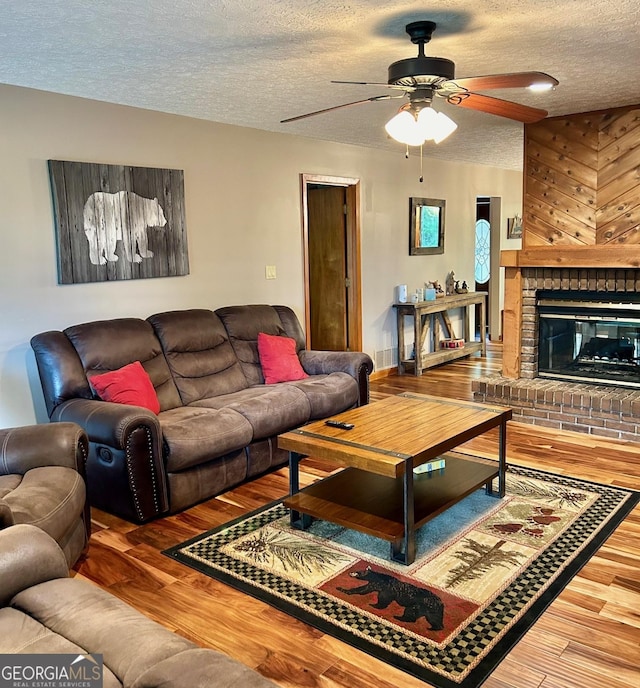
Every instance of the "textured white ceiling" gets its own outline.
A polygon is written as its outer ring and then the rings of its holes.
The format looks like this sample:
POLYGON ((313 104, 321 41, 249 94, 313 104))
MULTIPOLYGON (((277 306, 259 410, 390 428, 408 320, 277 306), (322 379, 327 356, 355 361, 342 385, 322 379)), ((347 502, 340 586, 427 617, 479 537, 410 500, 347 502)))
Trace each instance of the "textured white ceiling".
MULTIPOLYGON (((331 79, 386 82, 389 63, 418 54, 405 31, 406 23, 427 18, 438 25, 426 54, 454 60, 458 77, 539 69, 556 77, 561 83, 552 93, 533 94, 525 90, 494 91, 490 94, 547 109, 551 116, 640 103, 640 13, 638 0, 503 0, 439 0, 432 3, 372 0, 139 0, 0 0, 0 82, 267 130, 403 152, 401 145, 389 140, 382 127, 404 100, 362 104, 281 126, 280 119, 389 92, 383 87, 330 84, 331 79)), ((439 99, 438 103, 460 126, 445 143, 425 146, 425 154, 440 158, 520 169, 522 165, 522 125, 499 117, 450 106, 439 99)))

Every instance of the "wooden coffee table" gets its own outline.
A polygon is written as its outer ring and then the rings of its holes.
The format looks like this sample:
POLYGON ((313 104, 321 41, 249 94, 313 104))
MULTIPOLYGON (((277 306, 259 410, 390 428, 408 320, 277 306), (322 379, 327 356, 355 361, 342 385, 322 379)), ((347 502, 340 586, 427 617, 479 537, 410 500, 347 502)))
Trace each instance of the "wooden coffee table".
POLYGON ((291 510, 291 524, 305 530, 310 524, 313 516, 390 541, 392 559, 409 565, 415 558, 415 530, 483 485, 488 493, 501 498, 505 495, 506 447, 506 425, 512 414, 511 409, 446 399, 413 393, 405 393, 336 415, 333 419, 354 424, 353 429, 347 430, 328 426, 323 419, 278 436, 278 446, 289 451, 290 495, 284 502, 291 510), (495 427, 499 428, 499 462, 494 462, 450 451, 463 443, 495 427), (334 462, 345 469, 301 490, 299 486, 299 462, 309 456, 334 462), (413 467, 441 457, 446 459, 445 469, 414 475, 413 467), (496 492, 491 485, 495 477, 498 483, 496 492))

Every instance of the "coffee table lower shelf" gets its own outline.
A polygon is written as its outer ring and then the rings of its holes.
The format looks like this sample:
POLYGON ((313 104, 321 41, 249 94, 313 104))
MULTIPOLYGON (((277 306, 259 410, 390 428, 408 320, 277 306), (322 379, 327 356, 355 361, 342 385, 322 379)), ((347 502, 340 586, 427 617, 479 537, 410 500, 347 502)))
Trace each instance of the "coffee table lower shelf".
MULTIPOLYGON (((294 512, 298 512, 387 540, 393 543, 404 538, 403 489, 403 478, 394 479, 354 468, 346 468, 286 498, 283 503, 294 512)), ((469 456, 446 454, 446 468, 414 476, 414 520, 416 529, 482 486, 487 486, 499 475, 498 464, 469 456)))

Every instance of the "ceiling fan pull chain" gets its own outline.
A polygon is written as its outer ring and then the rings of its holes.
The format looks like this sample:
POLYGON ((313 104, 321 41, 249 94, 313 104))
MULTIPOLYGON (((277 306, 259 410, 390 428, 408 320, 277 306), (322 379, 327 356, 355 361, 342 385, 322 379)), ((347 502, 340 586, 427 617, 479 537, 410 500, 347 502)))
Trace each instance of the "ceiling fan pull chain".
POLYGON ((406 147, 405 158, 408 159, 409 159, 409 146, 407 143, 406 147))
POLYGON ((420 148, 420 176, 419 180, 422 184, 424 180, 423 173, 423 145, 421 145, 420 148))

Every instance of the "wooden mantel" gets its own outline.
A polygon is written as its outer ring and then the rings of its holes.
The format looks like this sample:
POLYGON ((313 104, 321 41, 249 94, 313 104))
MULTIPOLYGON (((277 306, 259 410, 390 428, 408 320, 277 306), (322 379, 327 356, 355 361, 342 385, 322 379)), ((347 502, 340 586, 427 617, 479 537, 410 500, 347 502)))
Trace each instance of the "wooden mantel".
POLYGON ((626 245, 624 246, 536 247, 519 250, 509 250, 501 252, 500 266, 507 268, 538 267, 561 268, 640 268, 640 245, 626 245))

